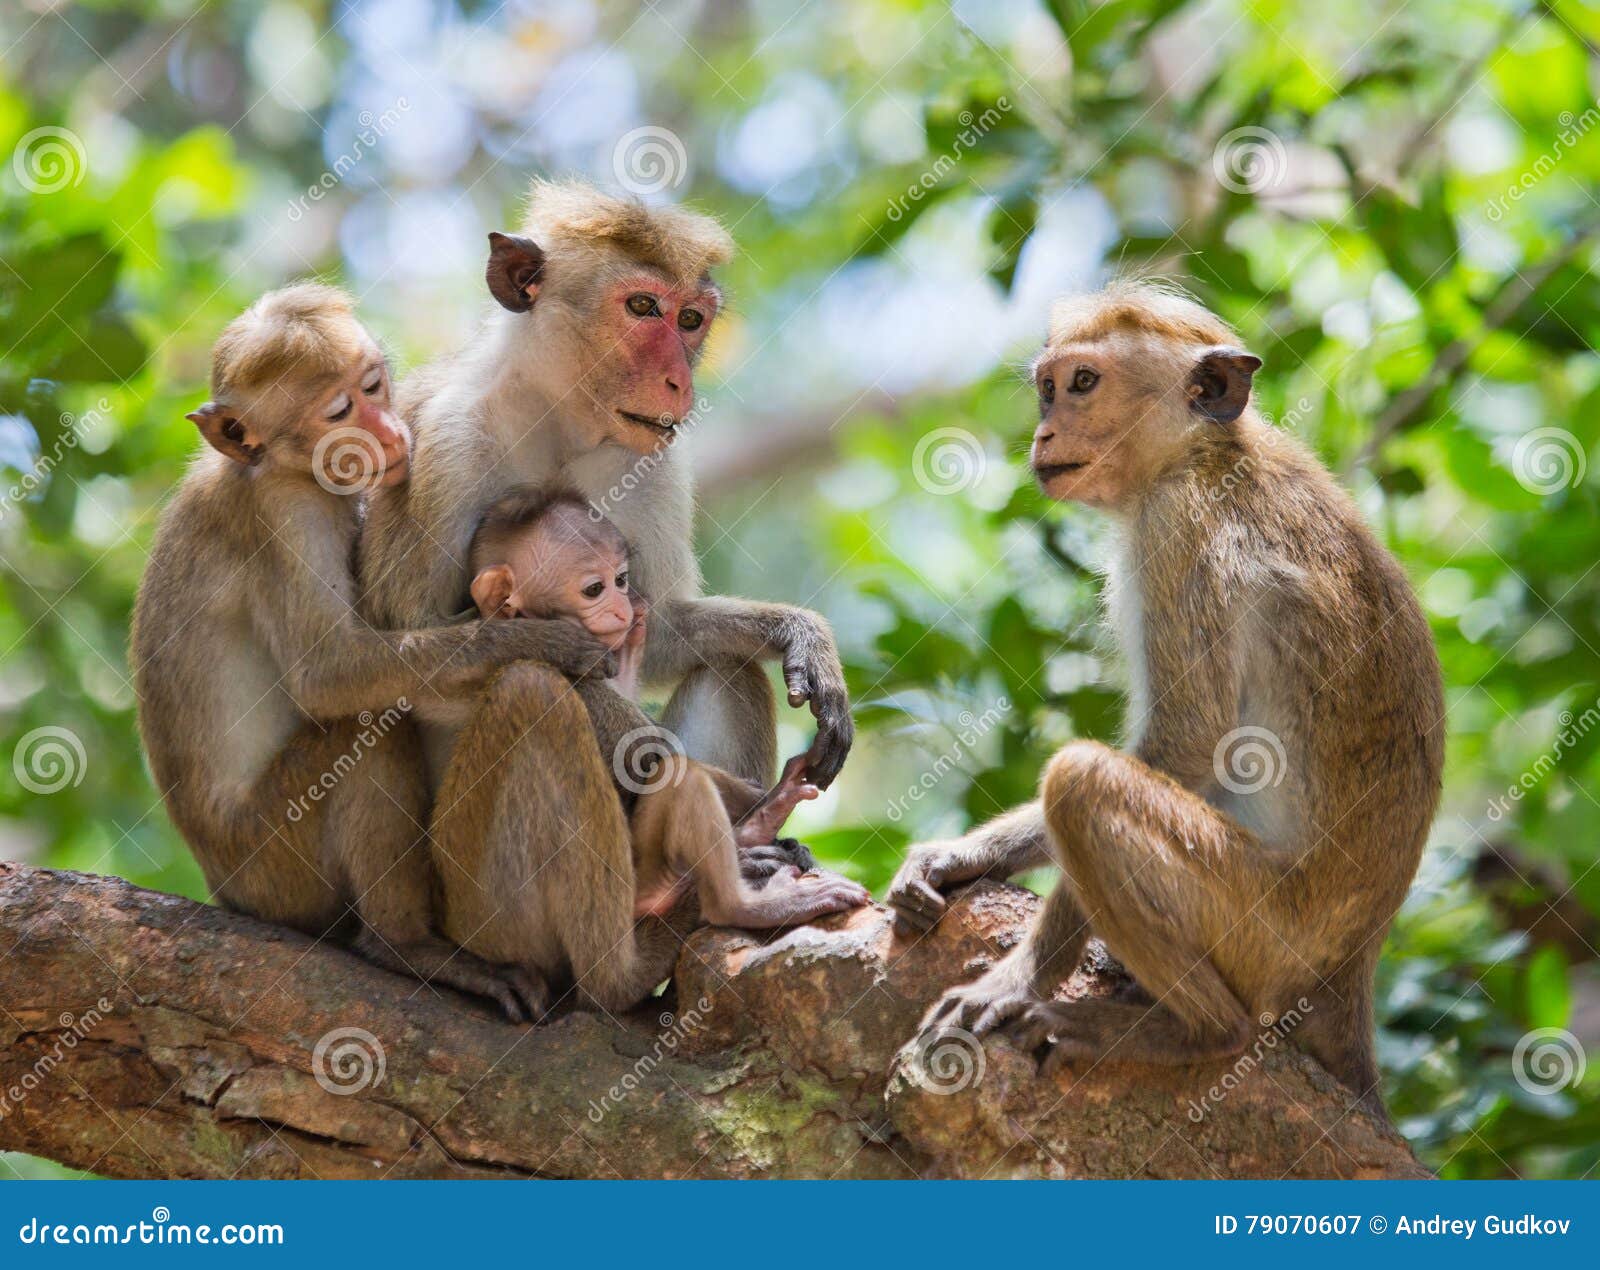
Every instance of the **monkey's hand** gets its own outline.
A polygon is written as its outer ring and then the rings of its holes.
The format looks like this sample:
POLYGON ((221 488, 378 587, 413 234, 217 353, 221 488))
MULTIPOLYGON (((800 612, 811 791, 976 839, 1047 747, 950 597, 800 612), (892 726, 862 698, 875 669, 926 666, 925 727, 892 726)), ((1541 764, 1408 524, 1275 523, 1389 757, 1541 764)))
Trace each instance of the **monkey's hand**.
POLYGON ((807 755, 798 755, 787 761, 775 787, 770 790, 735 823, 735 844, 740 847, 755 847, 776 843, 778 832, 801 801, 809 801, 819 797, 820 791, 807 775, 807 755))
POLYGON ((816 738, 806 758, 809 778, 821 790, 829 787, 841 769, 853 743, 854 727, 843 670, 832 637, 821 619, 807 613, 807 621, 799 623, 783 654, 783 669, 789 703, 793 708, 807 702, 819 725, 816 738))
POLYGON ((506 641, 512 651, 508 660, 530 660, 545 663, 573 679, 614 678, 618 669, 618 656, 579 624, 563 619, 518 618, 484 625, 483 633, 506 641))
POLYGON ((886 903, 894 910, 897 924, 904 930, 918 932, 930 929, 944 913, 948 903, 942 892, 956 885, 983 877, 989 868, 989 863, 978 853, 967 848, 962 840, 932 842, 909 847, 907 856, 890 885, 886 903))

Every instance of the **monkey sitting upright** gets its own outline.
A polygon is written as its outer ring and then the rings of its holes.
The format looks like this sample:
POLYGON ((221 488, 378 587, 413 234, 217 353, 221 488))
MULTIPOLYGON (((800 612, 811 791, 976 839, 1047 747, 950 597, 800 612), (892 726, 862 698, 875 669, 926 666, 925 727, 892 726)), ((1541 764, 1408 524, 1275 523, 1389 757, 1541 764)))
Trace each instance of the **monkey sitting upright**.
MULTIPOLYGON (((834 874, 803 874, 795 867, 780 869, 758 891, 741 879, 737 850, 770 843, 796 805, 820 793, 805 777, 806 756, 793 758, 770 793, 719 768, 670 754, 641 782, 619 778, 619 795, 633 804, 629 819, 635 866, 635 916, 663 916, 673 908, 689 879, 696 883, 702 917, 712 924, 761 929, 792 925, 868 902, 866 889, 834 874)), ((490 506, 469 551, 472 598, 484 620, 524 617, 575 621, 618 655, 617 690, 631 699, 636 695, 646 624, 645 599, 630 587, 628 545, 612 521, 597 515, 576 491, 515 491, 490 506)), ((478 887, 445 857, 437 866, 445 889, 446 928, 470 947, 477 924, 478 887)))
POLYGON ((434 887, 425 839, 429 809, 421 750, 405 708, 475 695, 497 668, 534 656, 579 676, 603 670, 609 651, 570 623, 516 621, 401 632, 374 630, 357 616, 353 559, 366 489, 406 481, 411 437, 391 408, 389 367, 342 291, 307 283, 265 295, 225 329, 213 352, 212 399, 189 416, 213 450, 197 458, 163 513, 135 607, 131 644, 140 728, 155 783, 219 903, 318 936, 345 933, 354 914, 356 949, 382 966, 492 997, 513 1020, 533 1013, 541 993, 519 967, 496 968, 439 937, 434 931, 434 887))
POLYGON ((1355 505, 1301 443, 1267 425, 1248 404, 1259 359, 1240 348, 1228 326, 1191 300, 1146 284, 1124 284, 1058 306, 1034 370, 1041 420, 1033 437, 1031 468, 1046 496, 1104 509, 1116 519, 1123 541, 1107 582, 1108 608, 1132 677, 1126 750, 1074 740, 1044 770, 1040 798, 956 840, 914 846, 891 887, 890 902, 908 925, 925 928, 944 910, 943 888, 982 876, 1005 876, 1055 858, 1063 873, 1025 940, 975 983, 952 990, 930 1013, 926 1027, 963 1026, 981 1035, 1014 1020, 1021 1044, 1046 1050, 1046 1065, 1112 1058, 1174 1065, 1240 1054, 1269 1019, 1299 1018, 1292 1037, 1381 1116, 1373 1038, 1372 979, 1381 943, 1415 873, 1440 794, 1445 725, 1440 671, 1427 623, 1399 567, 1375 540, 1355 505), (1151 1006, 1109 1001, 1053 1002, 1053 990, 1075 969, 1089 933, 1096 932, 1156 1002, 1151 1006))

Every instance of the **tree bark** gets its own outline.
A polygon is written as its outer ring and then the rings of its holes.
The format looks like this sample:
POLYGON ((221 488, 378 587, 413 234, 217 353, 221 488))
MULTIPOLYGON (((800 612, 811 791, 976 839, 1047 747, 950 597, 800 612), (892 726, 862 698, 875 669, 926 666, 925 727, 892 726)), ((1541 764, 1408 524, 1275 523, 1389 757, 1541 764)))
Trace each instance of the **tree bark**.
MULTIPOLYGON (((904 939, 877 908, 772 936, 704 929, 686 943, 670 994, 625 1019, 571 1013, 539 1028, 512 1027, 469 1000, 380 971, 340 948, 234 914, 106 878, 0 863, 0 923, 9 952, 0 963, 0 1145, 114 1177, 983 1177, 1424 1177, 1404 1141, 1368 1116, 1313 1061, 1278 1043, 1241 1075, 1233 1064, 1161 1069, 1112 1064, 1041 1080, 1030 1058, 997 1039, 922 1052, 905 1044, 927 1004, 948 984, 968 978, 1016 941, 1037 900, 1025 891, 989 882, 965 889, 933 934, 904 939)), ((1137 991, 1100 953, 1064 989, 1069 998, 1137 991)))

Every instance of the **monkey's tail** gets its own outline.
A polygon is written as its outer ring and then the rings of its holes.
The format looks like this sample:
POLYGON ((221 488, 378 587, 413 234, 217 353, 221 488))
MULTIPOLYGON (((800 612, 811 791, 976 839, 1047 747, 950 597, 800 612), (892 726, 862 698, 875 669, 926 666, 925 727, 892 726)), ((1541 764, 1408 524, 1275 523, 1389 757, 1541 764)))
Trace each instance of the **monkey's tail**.
POLYGON ((1307 1014, 1294 1040, 1355 1095, 1358 1104, 1385 1124, 1391 1123, 1382 1099, 1380 1074, 1375 1055, 1375 1026, 1372 1001, 1376 957, 1373 951, 1363 949, 1332 974, 1316 992, 1309 995, 1313 1007, 1307 1014))

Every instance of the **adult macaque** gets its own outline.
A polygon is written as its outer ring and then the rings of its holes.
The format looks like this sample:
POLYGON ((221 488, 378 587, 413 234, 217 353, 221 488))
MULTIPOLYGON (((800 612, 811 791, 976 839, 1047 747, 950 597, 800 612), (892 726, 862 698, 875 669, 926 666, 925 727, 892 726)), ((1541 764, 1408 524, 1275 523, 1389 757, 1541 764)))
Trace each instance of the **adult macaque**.
MULTIPOLYGON (((805 778, 803 755, 788 763, 780 783, 768 794, 736 776, 680 755, 666 755, 643 782, 616 766, 620 797, 629 805, 635 879, 635 917, 668 915, 691 880, 697 887, 701 917, 714 924, 760 929, 791 925, 868 902, 867 890, 843 877, 782 869, 758 891, 741 879, 737 848, 769 845, 796 804, 819 793, 805 778)), ((645 605, 631 583, 629 546, 609 519, 595 516, 582 496, 568 491, 521 491, 506 496, 491 507, 471 544, 472 596, 482 618, 561 618, 578 623, 619 656, 619 674, 614 683, 628 696, 633 690, 646 630, 645 605)), ((438 823, 434 849, 450 921, 445 930, 470 949, 480 932, 494 923, 501 901, 476 887, 476 844, 451 832, 458 818, 446 815, 438 823)), ((523 955, 548 983, 570 973, 570 961, 542 957, 551 946, 565 950, 568 933, 560 928, 569 909, 559 904, 548 910, 558 926, 550 939, 532 939, 523 955)), ((611 880, 598 875, 584 891, 602 888, 611 880)), ((546 862, 534 859, 536 876, 546 862)))
POLYGON ((1041 413, 1030 461, 1045 494, 1106 510, 1120 525, 1124 545, 1108 580, 1109 611, 1132 674, 1126 751, 1084 740, 1068 744, 1044 770, 1039 799, 958 840, 915 846, 892 886, 890 902, 912 927, 931 925, 946 906, 940 890, 975 877, 1007 875, 1055 858, 1063 873, 1024 942, 974 983, 953 990, 928 1014, 926 1028, 967 1027, 980 1035, 1010 1023, 1023 1046, 1046 1049, 1046 1066, 1111 1058, 1174 1065, 1242 1053, 1261 1017, 1303 1012, 1294 1039, 1382 1115, 1373 1045, 1372 976, 1382 940, 1415 872, 1440 793, 1444 717, 1439 667, 1426 623, 1399 568, 1368 531, 1353 503, 1301 444, 1267 426, 1248 403, 1258 359, 1239 348, 1232 330, 1194 302, 1149 285, 1125 284, 1058 306, 1035 375, 1041 413), (1097 933, 1156 1003, 1052 1002, 1052 992, 1077 965, 1088 934, 1097 933))
MULTIPOLYGON (((410 627, 440 622, 470 606, 469 546, 485 508, 513 487, 572 488, 611 519, 634 548, 633 574, 652 601, 642 674, 649 682, 677 683, 661 718, 688 754, 764 787, 776 765, 775 702, 760 661, 781 658, 791 704, 809 703, 820 725, 806 764, 810 780, 826 788, 841 767, 853 735, 842 671, 828 626, 804 608, 701 595, 692 543, 690 478, 672 445, 694 402, 692 371, 721 300, 710 273, 731 253, 731 240, 715 221, 693 213, 607 197, 586 185, 534 184, 521 235, 492 234, 485 281, 500 309, 459 356, 416 375, 402 395, 402 410, 417 437, 409 483, 376 494, 361 542, 361 574, 371 614, 383 626, 410 627)), ((471 885, 494 901, 498 919, 473 942, 491 960, 512 961, 553 926, 555 909, 573 933, 564 943, 582 1000, 609 1008, 633 1004, 669 973, 678 947, 677 933, 652 918, 635 928, 630 826, 612 783, 613 763, 627 761, 626 743, 659 733, 639 708, 593 678, 571 685, 558 662, 536 654, 497 677, 470 710, 423 710, 438 833, 472 846, 471 885)), ((750 877, 782 866, 775 861, 741 850, 741 871, 750 877)), ((568 621, 543 621, 539 628, 562 628, 604 648, 568 621)), ((802 849, 787 857, 798 866, 810 861, 802 849)))
MULTIPOLYGON (((672 444, 694 407, 693 369, 722 300, 710 273, 732 252, 731 239, 714 220, 688 211, 608 197, 585 184, 535 182, 521 234, 492 234, 485 281, 499 308, 473 342, 452 360, 420 372, 404 386, 401 409, 417 435, 411 482, 376 496, 362 546, 362 572, 375 619, 394 628, 433 624, 469 607, 467 549, 484 508, 514 486, 573 488, 614 521, 634 550, 634 574, 654 603, 642 672, 650 683, 677 684, 661 719, 691 755, 764 785, 776 766, 775 706, 761 660, 781 658, 791 706, 808 702, 819 723, 808 771, 823 789, 836 777, 854 736, 843 677, 830 632, 820 616, 798 607, 703 596, 691 539, 691 477, 672 444)), ((646 722, 640 713, 590 693, 591 710, 599 703, 600 753, 609 758, 619 737, 646 722)), ((558 787, 589 757, 564 752, 516 758, 558 787)), ((428 741, 436 775, 442 779, 451 734, 435 730, 428 741)), ((540 831, 539 826, 514 826, 518 839, 540 831)))
POLYGON ((189 416, 212 448, 195 462, 163 514, 136 605, 131 644, 141 731, 156 784, 219 903, 318 936, 345 933, 355 915, 354 947, 381 966, 491 997, 513 1018, 524 1018, 538 993, 520 969, 493 967, 434 934, 432 877, 425 838, 426 786, 417 737, 404 720, 375 736, 359 716, 478 692, 498 667, 536 654, 576 676, 602 670, 606 650, 570 624, 482 623, 402 633, 374 631, 356 616, 352 564, 365 490, 398 487, 407 476, 411 438, 391 408, 389 371, 382 354, 340 291, 308 283, 265 295, 226 329, 213 350, 212 399, 189 416))

